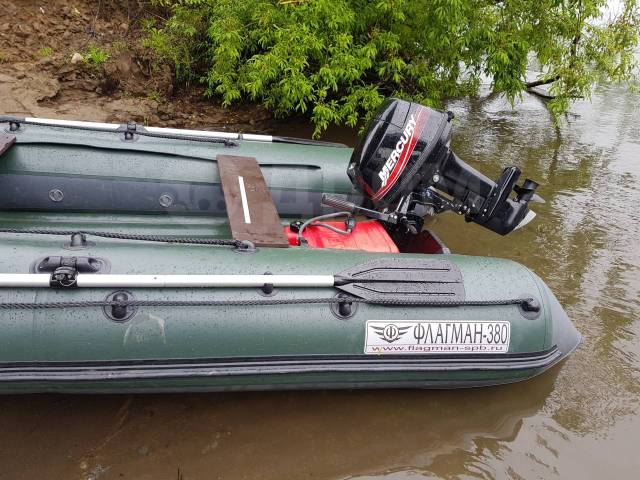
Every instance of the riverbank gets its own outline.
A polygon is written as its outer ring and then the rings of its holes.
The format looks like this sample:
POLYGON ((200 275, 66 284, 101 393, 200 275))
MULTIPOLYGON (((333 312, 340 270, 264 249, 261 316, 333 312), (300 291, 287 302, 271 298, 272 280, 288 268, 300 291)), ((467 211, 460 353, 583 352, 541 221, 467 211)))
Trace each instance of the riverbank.
POLYGON ((268 132, 273 129, 271 115, 263 108, 252 104, 226 109, 216 102, 204 99, 199 86, 175 87, 170 67, 154 59, 153 53, 142 45, 141 20, 154 14, 136 1, 100 1, 80 0, 73 3, 59 0, 40 2, 29 0, 0 0, 0 114, 8 114, 120 123, 129 120, 156 126, 237 131, 268 132))

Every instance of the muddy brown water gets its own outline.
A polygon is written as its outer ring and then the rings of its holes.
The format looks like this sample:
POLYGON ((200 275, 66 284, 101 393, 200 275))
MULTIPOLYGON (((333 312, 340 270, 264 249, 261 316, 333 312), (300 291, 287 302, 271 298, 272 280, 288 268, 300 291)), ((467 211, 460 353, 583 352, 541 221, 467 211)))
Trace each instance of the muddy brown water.
MULTIPOLYGON (((454 145, 457 154, 495 179, 504 165, 515 164, 541 183, 540 192, 547 202, 533 206, 539 215, 531 225, 504 238, 463 222, 459 217, 443 215, 432 227, 458 253, 509 257, 536 270, 557 294, 586 341, 565 363, 531 381, 503 387, 452 391, 374 391, 83 396, 45 395, 0 397, 0 479, 65 478, 94 479, 264 479, 565 478, 637 478, 640 474, 640 299, 640 100, 622 89, 609 87, 600 89, 591 102, 576 103, 566 124, 556 131, 541 100, 527 95, 515 111, 501 99, 488 97, 450 104, 457 117, 454 145)), ((310 130, 295 122, 280 126, 281 133, 308 136, 310 130)), ((354 143, 353 131, 331 131, 330 138, 354 143)))

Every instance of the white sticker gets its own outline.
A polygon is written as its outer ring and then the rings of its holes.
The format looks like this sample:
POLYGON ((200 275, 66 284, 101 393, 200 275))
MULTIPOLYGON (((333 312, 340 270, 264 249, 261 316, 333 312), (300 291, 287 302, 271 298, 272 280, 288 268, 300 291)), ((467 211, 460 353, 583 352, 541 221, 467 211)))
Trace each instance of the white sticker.
POLYGON ((242 176, 238 176, 239 187, 240 189, 241 199, 243 210, 244 216, 244 220, 246 224, 251 224, 251 220, 246 193, 245 187, 244 180, 242 176))
POLYGON ((366 323, 366 332, 364 353, 380 355, 401 354, 483 354, 508 353, 510 338, 510 323, 506 321, 437 321, 415 320, 411 321, 399 320, 371 320, 366 323))

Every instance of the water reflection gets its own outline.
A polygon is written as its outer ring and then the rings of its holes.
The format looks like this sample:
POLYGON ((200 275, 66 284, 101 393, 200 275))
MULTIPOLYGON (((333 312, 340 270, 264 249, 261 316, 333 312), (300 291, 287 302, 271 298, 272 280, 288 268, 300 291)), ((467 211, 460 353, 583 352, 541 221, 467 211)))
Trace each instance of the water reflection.
POLYGON ((3 432, 15 432, 15 440, 3 448, 3 470, 0 477, 15 478, 26 470, 21 453, 27 443, 34 454, 28 466, 30 479, 45 473, 50 478, 67 478, 99 472, 103 478, 116 478, 122 473, 134 478, 177 478, 167 474, 167 468, 180 469, 186 478, 206 478, 213 471, 221 478, 242 478, 250 472, 250 478, 337 478, 362 474, 385 475, 406 470, 443 475, 458 475, 482 468, 474 458, 475 438, 482 437, 485 448, 493 450, 517 437, 525 419, 538 414, 554 385, 558 367, 548 374, 522 384, 460 392, 446 391, 312 392, 143 396, 74 397, 37 396, 0 399, 3 432), (52 458, 58 459, 54 466, 48 464, 52 458), (260 464, 250 465, 252 458, 260 464))

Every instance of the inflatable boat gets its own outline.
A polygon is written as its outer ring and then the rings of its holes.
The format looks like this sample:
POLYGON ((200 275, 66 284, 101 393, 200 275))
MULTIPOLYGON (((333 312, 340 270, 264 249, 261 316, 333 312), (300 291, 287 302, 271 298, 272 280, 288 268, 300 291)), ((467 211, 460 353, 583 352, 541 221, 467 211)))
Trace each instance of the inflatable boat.
POLYGON ((539 201, 534 180, 519 182, 520 169, 509 166, 495 182, 470 167, 450 150, 452 114, 391 98, 382 105, 355 151, 338 144, 273 136, 148 127, 130 122, 123 125, 0 116, 0 392, 131 392, 341 388, 448 388, 485 386, 527 380, 556 364, 578 347, 580 337, 548 286, 528 268, 509 260, 455 255, 424 225, 427 218, 448 211, 504 236, 533 218, 528 202, 539 201))

